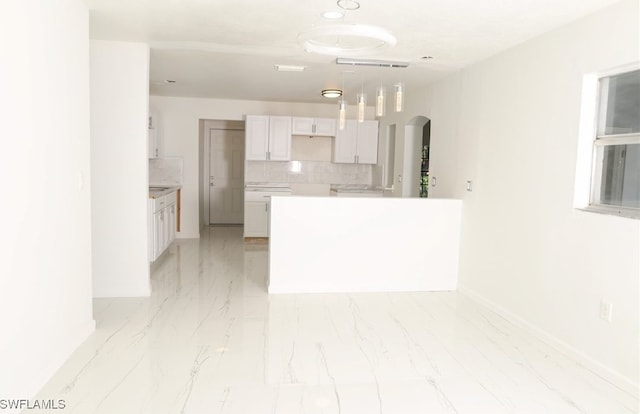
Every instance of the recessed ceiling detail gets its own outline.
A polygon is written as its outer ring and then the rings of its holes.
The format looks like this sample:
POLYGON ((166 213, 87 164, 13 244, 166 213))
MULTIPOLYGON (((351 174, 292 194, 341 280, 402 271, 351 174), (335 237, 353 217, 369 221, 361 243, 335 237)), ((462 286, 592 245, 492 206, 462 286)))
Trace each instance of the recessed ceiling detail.
POLYGON ((385 29, 376 26, 357 24, 340 24, 338 25, 332 25, 320 26, 303 33, 298 36, 298 40, 307 52, 328 55, 338 56, 342 55, 359 56, 378 52, 388 47, 396 46, 397 40, 395 36, 385 29))
POLYGON ((347 10, 355 10, 359 8, 360 6, 359 2, 355 0, 337 0, 337 5, 341 8, 347 10))

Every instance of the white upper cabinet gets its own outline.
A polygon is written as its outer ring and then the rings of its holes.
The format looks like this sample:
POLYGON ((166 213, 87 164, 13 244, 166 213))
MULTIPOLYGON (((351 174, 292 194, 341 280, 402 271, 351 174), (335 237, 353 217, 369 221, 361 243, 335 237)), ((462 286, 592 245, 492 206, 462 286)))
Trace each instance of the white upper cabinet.
POLYGON ((343 130, 338 130, 334 141, 333 150, 333 162, 338 163, 355 163, 355 159, 357 148, 357 122, 348 120, 343 130))
POLYGON ((267 160, 269 128, 269 116, 246 116, 245 132, 246 144, 245 148, 247 160, 267 160))
POLYGON ((336 120, 331 118, 316 118, 294 117, 292 119, 292 135, 319 136, 336 136, 336 120))
POLYGON ((148 131, 148 158, 157 158, 160 156, 157 136, 155 128, 149 128, 148 131))
POLYGON ((354 120, 348 120, 344 130, 337 130, 333 147, 333 162, 340 163, 377 164, 378 139, 378 122, 366 120, 362 124, 354 120))
POLYGON ((377 164, 378 142, 378 121, 366 121, 362 123, 358 123, 357 146, 357 163, 362 164, 377 164))
POLYGON ((291 158, 291 117, 281 116, 269 116, 269 140, 268 156, 267 160, 276 161, 289 161, 291 158))
POLYGON ((291 117, 285 116, 266 116, 248 115, 246 118, 245 133, 246 137, 246 160, 252 160, 288 161, 291 157, 291 117))
POLYGON ((292 135, 313 135, 314 123, 314 118, 296 117, 292 117, 292 135))
POLYGON ((159 124, 157 115, 150 113, 148 117, 148 158, 157 158, 161 156, 160 152, 159 139, 157 131, 157 128, 159 124))

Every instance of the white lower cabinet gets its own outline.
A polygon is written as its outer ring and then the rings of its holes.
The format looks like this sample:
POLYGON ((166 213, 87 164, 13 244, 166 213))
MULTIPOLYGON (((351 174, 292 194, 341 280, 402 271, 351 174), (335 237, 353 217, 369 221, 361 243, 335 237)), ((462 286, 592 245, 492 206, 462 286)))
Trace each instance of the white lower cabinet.
POLYGON ((165 243, 164 238, 164 210, 162 210, 154 213, 153 228, 153 245, 152 252, 151 261, 153 261, 159 256, 159 252, 161 252, 165 243))
POLYGON ((163 253, 176 238, 177 214, 177 200, 176 193, 174 192, 150 200, 150 216, 152 216, 150 233, 153 235, 150 238, 150 261, 153 262, 163 253))
POLYGON ((245 192, 244 225, 244 237, 269 237, 270 207, 270 201, 272 196, 283 196, 292 194, 290 188, 280 188, 276 189, 256 189, 245 192))
POLYGON ((245 216, 244 223, 244 237, 268 237, 268 210, 269 206, 267 202, 258 202, 255 201, 251 202, 245 202, 245 207, 244 212, 245 216))

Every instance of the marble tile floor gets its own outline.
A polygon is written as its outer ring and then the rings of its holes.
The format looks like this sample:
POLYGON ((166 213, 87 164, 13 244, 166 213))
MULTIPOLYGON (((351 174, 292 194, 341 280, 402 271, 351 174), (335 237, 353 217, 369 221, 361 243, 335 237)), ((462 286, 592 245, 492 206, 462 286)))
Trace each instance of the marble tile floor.
POLYGON ((153 268, 151 298, 95 299, 94 312, 97 329, 54 376, 36 398, 65 400, 66 408, 56 413, 155 414, 172 413, 271 414, 413 414, 589 413, 608 414, 637 413, 639 401, 457 292, 415 293, 267 295, 266 290, 267 244, 242 242, 242 227, 216 227, 207 229, 201 240, 178 240, 153 268))

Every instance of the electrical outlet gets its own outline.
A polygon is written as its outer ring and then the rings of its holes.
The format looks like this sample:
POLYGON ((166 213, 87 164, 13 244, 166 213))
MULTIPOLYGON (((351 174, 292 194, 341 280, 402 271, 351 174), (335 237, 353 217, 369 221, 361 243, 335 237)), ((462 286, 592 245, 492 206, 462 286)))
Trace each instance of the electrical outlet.
POLYGON ((612 307, 613 305, 604 301, 601 301, 599 315, 601 319, 605 321, 610 323, 612 319, 612 307))

